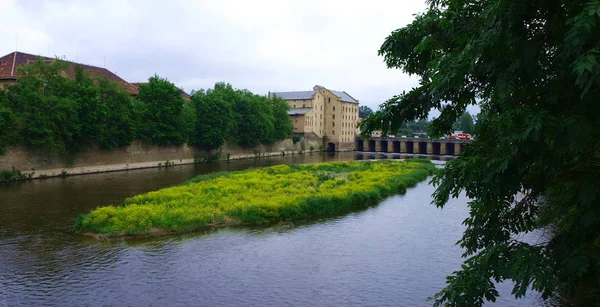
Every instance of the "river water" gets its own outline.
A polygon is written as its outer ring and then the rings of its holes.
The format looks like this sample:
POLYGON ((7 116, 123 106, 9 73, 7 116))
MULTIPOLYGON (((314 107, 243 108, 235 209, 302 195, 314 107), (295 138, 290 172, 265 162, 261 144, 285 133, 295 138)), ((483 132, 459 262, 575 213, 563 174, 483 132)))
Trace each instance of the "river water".
MULTIPOLYGON (((0 306, 92 306, 103 305, 128 306, 429 306, 427 298, 443 288, 446 275, 459 268, 462 261, 460 248, 454 245, 463 231, 462 221, 468 214, 465 197, 453 199, 443 211, 429 204, 434 188, 425 181, 403 195, 389 198, 372 208, 340 216, 299 223, 292 226, 235 227, 195 233, 122 240, 99 241, 71 232, 76 215, 104 205, 118 203, 126 197, 180 183, 199 174, 223 170, 234 170, 285 163, 307 163, 374 158, 369 154, 339 153, 334 155, 318 154, 235 161, 228 163, 194 165, 39 180, 0 184, 0 306)), ((509 296, 510 285, 498 285, 503 295, 494 306, 527 306, 538 305, 536 297, 514 300, 509 296)))

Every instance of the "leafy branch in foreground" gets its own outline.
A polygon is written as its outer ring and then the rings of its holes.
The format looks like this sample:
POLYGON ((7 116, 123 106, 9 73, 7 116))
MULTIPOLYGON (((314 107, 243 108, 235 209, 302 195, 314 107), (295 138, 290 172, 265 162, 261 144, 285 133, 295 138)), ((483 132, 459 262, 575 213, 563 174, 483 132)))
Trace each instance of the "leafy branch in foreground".
POLYGON ((432 108, 441 112, 429 128, 435 135, 447 134, 469 105, 479 104, 481 109, 475 130, 478 139, 467 146, 460 157, 448 163, 444 171, 432 180, 437 186, 433 204, 442 208, 449 199, 464 192, 469 198, 470 215, 464 222, 466 229, 459 243, 465 250, 465 262, 461 269, 448 278, 447 287, 434 296, 435 304, 451 306, 482 305, 485 300, 494 301, 498 295, 494 283, 509 280, 514 281, 513 296, 522 297, 530 288, 539 291, 543 299, 556 298, 562 305, 600 305, 600 204, 598 198, 600 182, 600 127, 598 123, 600 86, 600 1, 537 0, 511 1, 484 0, 480 1, 431 0, 427 11, 417 16, 412 23, 391 33, 379 50, 389 68, 398 68, 421 79, 419 86, 392 98, 385 103, 361 125, 365 135, 376 129, 393 131, 409 121, 427 118, 432 108), (533 231, 544 231, 548 233, 542 243, 515 239, 533 231))

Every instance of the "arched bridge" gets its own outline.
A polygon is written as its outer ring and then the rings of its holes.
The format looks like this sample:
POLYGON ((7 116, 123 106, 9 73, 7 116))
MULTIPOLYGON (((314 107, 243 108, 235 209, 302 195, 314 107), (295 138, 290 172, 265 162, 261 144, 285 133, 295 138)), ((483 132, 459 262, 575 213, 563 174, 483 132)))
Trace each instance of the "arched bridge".
POLYGON ((359 137, 355 141, 355 150, 358 151, 377 152, 396 153, 418 154, 441 155, 451 155, 458 156, 462 151, 465 145, 470 142, 470 140, 448 139, 418 138, 384 137, 373 137, 369 139, 363 139, 359 137))

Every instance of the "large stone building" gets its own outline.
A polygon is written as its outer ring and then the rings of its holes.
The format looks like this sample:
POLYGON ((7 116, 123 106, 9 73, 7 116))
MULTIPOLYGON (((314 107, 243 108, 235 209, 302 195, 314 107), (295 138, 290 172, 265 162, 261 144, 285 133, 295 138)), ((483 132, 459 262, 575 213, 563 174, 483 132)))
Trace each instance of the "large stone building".
POLYGON ((285 99, 290 107, 289 114, 294 126, 294 133, 321 138, 329 151, 338 150, 353 150, 356 133, 356 126, 359 120, 358 112, 359 106, 359 102, 344 91, 340 91, 330 90, 322 86, 316 85, 312 91, 276 92, 271 94, 285 99))

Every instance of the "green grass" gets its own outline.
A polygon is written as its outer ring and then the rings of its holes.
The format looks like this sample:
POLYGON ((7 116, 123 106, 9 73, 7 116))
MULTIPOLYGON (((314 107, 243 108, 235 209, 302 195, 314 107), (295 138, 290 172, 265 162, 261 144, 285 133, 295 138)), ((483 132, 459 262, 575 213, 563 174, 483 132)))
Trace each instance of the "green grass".
POLYGON ((258 224, 297 220, 334 215, 377 204, 380 200, 391 195, 403 193, 409 188, 433 174, 435 167, 430 161, 421 159, 402 161, 391 161, 341 162, 304 165, 280 165, 234 172, 226 172, 203 175, 176 186, 138 195, 127 199, 119 206, 111 206, 101 207, 78 217, 75 226, 78 231, 110 235, 126 235, 147 234, 154 231, 186 232, 214 226, 241 224, 258 224))

